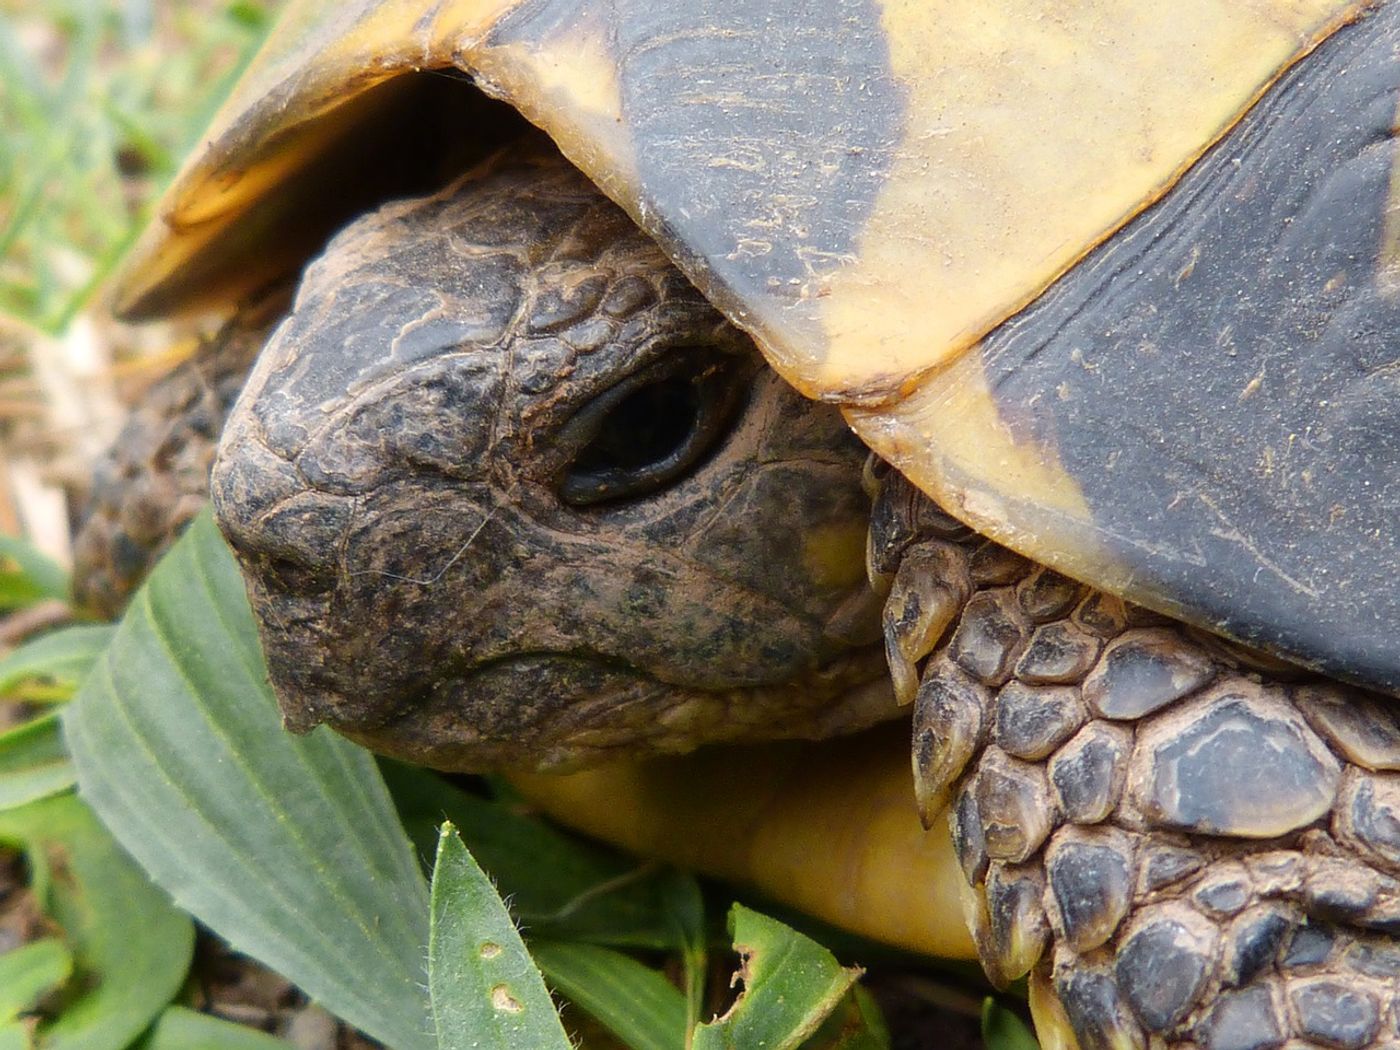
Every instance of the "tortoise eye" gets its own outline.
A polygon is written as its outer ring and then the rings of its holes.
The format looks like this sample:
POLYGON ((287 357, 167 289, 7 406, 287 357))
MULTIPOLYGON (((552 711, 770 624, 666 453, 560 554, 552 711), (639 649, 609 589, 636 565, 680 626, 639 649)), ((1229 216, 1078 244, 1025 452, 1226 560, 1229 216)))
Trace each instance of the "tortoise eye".
POLYGON ((614 385, 579 410, 560 433, 564 444, 579 449, 564 473, 559 492, 565 502, 579 507, 633 499, 656 492, 691 472, 710 454, 731 422, 740 387, 738 361, 691 348, 679 346, 662 361, 614 385))

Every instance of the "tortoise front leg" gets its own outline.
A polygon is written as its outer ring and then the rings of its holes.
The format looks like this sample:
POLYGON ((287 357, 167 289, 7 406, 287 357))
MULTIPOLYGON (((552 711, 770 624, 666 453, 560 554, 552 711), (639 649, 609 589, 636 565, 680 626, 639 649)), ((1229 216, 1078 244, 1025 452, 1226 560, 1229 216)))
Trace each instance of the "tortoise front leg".
POLYGON ((1215 1050, 1254 1050, 1296 1040, 1351 1050, 1393 1042, 1400 1030, 1395 1003, 1400 982, 1400 716, 1391 702, 1250 653, 1067 580, 962 529, 894 473, 881 478, 871 537, 871 571, 893 582, 885 630, 896 687, 914 704, 914 769, 926 825, 946 808, 966 884, 966 915, 986 971, 1000 985, 1029 974, 1038 1026, 1047 1045, 1063 1045, 1066 1022, 1082 1049, 1197 1045, 1215 1050))

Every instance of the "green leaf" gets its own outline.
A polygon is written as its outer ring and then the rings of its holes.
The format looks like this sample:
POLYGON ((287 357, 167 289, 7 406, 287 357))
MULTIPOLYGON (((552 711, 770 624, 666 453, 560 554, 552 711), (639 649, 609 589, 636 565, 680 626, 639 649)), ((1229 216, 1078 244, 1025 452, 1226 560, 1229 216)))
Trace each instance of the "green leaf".
POLYGON ((299 738, 282 730, 238 568, 206 512, 195 521, 135 596, 109 647, 63 716, 83 795, 159 886, 229 942, 284 975, 333 1013, 397 1050, 433 1047, 428 1007, 422 988, 428 889, 371 755, 323 728, 299 738))
MULTIPOLYGON (((838 1009, 854 987, 861 971, 843 968, 824 947, 779 922, 736 904, 729 915, 736 950, 740 955, 744 991, 726 1015, 696 1029, 692 1050, 745 1050, 756 1046, 771 1050, 793 1050, 818 1033, 826 1019, 838 1009)), ((880 1046, 879 1042, 828 1044, 852 1046, 880 1046)))
POLYGON ((824 1021, 814 1036, 802 1043, 802 1050, 890 1050, 890 1038, 878 1005, 865 989, 857 984, 824 1021))
POLYGON ((61 736, 57 713, 51 713, 24 724, 0 735, 0 810, 15 808, 71 788, 76 781, 76 770, 68 756, 61 736))
POLYGON ((189 918, 175 909, 128 858, 87 807, 71 792, 0 813, 0 840, 18 844, 32 860, 39 858, 53 871, 41 904, 62 930, 74 956, 77 992, 54 1021, 40 1027, 40 1050, 125 1050, 181 988, 192 957, 194 934, 189 918))
POLYGON ((26 606, 45 599, 68 600, 68 582, 66 574, 58 565, 27 542, 17 537, 0 535, 0 611, 6 611, 26 606))
POLYGON ((429 940, 429 987, 439 1050, 518 1050, 572 1050, 539 971, 531 960, 502 901, 449 822, 441 830, 431 890, 431 928, 429 940))
POLYGON ((1029 1027, 1012 1011, 1002 1006, 992 997, 984 999, 981 1023, 982 1040, 988 1050, 1039 1050, 1039 1044, 1029 1027))
POLYGON ((697 903, 700 895, 691 876, 671 873, 577 838, 503 803, 487 801, 456 788, 431 771, 383 759, 380 766, 407 829, 428 857, 436 847, 437 827, 446 818, 456 826, 470 852, 512 902, 512 911, 534 934, 555 939, 584 940, 613 946, 658 949, 680 948, 684 943, 676 917, 671 914, 675 880, 684 880, 697 903))
POLYGON ((291 1044, 253 1029, 178 1006, 170 1006, 162 1013, 149 1033, 135 1045, 134 1050, 292 1050, 291 1044))
POLYGON ((0 694, 12 692, 21 682, 37 678, 71 690, 76 688, 108 645, 115 631, 115 626, 103 625, 76 625, 57 629, 22 644, 0 660, 0 694))
POLYGON ((0 1050, 31 1050, 30 1029, 24 1022, 15 1021, 8 1024, 0 1024, 0 1050))
POLYGON ((15 1020, 21 1013, 30 1012, 41 999, 67 981, 73 971, 73 957, 61 941, 53 938, 45 938, 28 943, 0 955, 0 1025, 15 1020))
POLYGON ((663 886, 663 897, 666 913, 679 946, 681 956, 687 1033, 694 1030, 699 1021, 704 1002, 705 986, 709 960, 703 896, 696 878, 687 873, 672 871, 663 886))
POLYGON ((552 987, 559 993, 602 1024, 633 1050, 684 1050, 687 1022, 685 997, 661 974, 622 952, 594 945, 541 940, 531 937, 530 953, 552 987))

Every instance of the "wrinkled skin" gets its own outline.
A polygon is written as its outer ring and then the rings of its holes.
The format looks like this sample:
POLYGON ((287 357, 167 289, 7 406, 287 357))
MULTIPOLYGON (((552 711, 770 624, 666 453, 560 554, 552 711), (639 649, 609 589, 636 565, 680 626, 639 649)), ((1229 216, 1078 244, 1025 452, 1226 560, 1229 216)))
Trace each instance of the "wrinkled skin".
POLYGON ((869 504, 859 479, 865 454, 833 408, 808 403, 764 368, 750 342, 711 307, 627 218, 574 171, 544 151, 525 150, 488 164, 433 199, 389 206, 347 228, 306 275, 292 312, 269 343, 228 423, 212 478, 216 513, 246 572, 276 688, 293 727, 327 723, 382 750, 443 768, 565 767, 643 748, 676 752, 731 738, 829 735, 893 713, 878 647, 878 602, 861 569, 869 504))

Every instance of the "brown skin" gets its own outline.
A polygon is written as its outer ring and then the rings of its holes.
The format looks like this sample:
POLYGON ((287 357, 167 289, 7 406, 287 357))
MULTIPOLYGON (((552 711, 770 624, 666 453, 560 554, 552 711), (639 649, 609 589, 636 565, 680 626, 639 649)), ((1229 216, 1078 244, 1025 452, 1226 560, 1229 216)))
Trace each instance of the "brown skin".
POLYGON ((764 368, 751 343, 708 304, 624 215, 555 154, 529 147, 497 158, 433 199, 389 206, 347 228, 306 274, 292 312, 266 347, 228 423, 213 474, 214 509, 246 572, 273 678, 289 723, 300 730, 324 721, 380 750, 443 768, 566 768, 644 749, 672 753, 719 740, 828 735, 894 714, 878 644, 878 601, 860 568, 870 505, 859 480, 865 453, 834 408, 808 403, 764 368))

